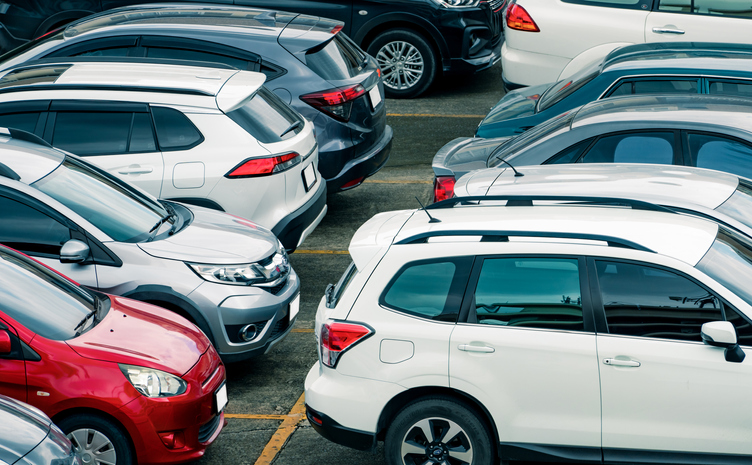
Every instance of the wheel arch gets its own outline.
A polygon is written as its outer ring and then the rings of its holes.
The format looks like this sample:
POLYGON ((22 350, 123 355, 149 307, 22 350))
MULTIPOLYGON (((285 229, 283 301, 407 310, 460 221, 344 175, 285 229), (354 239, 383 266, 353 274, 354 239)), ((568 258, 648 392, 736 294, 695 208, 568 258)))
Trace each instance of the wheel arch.
POLYGON ((377 439, 383 441, 386 434, 387 427, 398 413, 409 404, 414 402, 422 398, 433 396, 443 396, 459 402, 474 411, 492 434, 493 445, 495 449, 494 452, 498 456, 498 445, 500 442, 498 431, 490 413, 480 401, 466 393, 446 387, 431 386, 410 389, 399 394, 390 400, 382 411, 377 424, 377 439))
POLYGON ((89 407, 72 407, 67 409, 63 410, 52 416, 51 420, 57 425, 63 420, 76 415, 84 414, 101 417, 102 418, 113 423, 124 432, 126 441, 133 457, 137 457, 136 449, 133 438, 125 424, 114 416, 100 409, 89 407))

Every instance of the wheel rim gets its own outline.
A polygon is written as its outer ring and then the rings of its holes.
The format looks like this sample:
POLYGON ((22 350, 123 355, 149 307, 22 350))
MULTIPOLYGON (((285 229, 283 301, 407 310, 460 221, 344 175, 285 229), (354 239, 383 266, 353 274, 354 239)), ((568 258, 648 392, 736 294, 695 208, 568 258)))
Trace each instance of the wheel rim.
POLYGON ((398 90, 408 89, 416 85, 424 73, 424 63, 423 56, 416 47, 408 42, 402 41, 395 41, 385 44, 378 52, 376 58, 381 69, 384 75, 384 85, 391 89, 398 90))
POLYGON ((96 430, 88 428, 74 430, 68 434, 68 438, 72 443, 76 451, 80 454, 83 464, 88 465, 116 465, 116 452, 113 444, 108 437, 96 430))
POLYGON ((448 419, 435 417, 421 420, 409 428, 402 441, 400 455, 404 465, 424 465, 428 464, 455 465, 471 464, 473 460, 473 451, 467 434, 458 424, 448 419))

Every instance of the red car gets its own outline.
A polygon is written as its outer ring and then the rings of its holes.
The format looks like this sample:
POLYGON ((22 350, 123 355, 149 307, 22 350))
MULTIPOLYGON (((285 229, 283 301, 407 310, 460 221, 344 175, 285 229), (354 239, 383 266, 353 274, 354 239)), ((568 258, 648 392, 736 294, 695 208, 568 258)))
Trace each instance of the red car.
POLYGON ((41 409, 66 433, 81 454, 84 464, 101 463, 122 465, 183 462, 198 459, 219 434, 224 424, 223 409, 227 402, 225 367, 207 337, 195 326, 176 314, 141 302, 91 291, 18 252, 0 245, 0 393, 26 402, 41 409))

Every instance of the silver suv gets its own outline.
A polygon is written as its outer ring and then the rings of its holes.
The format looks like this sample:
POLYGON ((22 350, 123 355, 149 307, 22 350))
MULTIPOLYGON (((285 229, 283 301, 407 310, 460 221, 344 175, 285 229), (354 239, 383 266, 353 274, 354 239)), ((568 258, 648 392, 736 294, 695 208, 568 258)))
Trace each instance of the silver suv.
POLYGON ((210 209, 157 199, 75 156, 53 148, 33 135, 19 130, 0 128, 0 242, 27 254, 86 286, 168 308, 194 322, 210 338, 226 363, 263 354, 289 332, 298 312, 300 283, 289 263, 287 253, 279 240, 268 230, 250 221, 210 209))

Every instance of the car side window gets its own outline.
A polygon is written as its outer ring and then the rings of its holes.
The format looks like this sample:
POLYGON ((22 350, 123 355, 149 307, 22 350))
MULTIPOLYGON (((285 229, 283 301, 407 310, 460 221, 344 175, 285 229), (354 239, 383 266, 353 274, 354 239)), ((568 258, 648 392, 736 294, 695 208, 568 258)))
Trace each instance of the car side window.
POLYGON ((568 3, 601 7, 622 8, 633 9, 648 10, 651 5, 651 0, 562 0, 563 2, 568 3))
POLYGON ((151 46, 146 48, 146 57, 153 58, 172 59, 216 63, 221 63, 229 65, 241 70, 247 70, 252 69, 250 61, 237 58, 231 56, 188 49, 173 48, 163 47, 151 46))
POLYGON ((721 80, 715 80, 709 79, 709 94, 714 95, 722 95, 743 96, 748 97, 752 96, 752 81, 721 80))
POLYGON ((608 95, 609 97, 639 94, 668 93, 697 94, 699 88, 698 79, 648 79, 630 80, 619 83, 608 95))
POLYGON ((659 0, 658 11, 698 14, 748 18, 752 18, 752 7, 748 4, 746 5, 742 2, 731 0, 659 0))
POLYGON ((749 319, 743 316, 735 309, 728 304, 724 302, 724 311, 726 319, 734 325, 737 335, 737 342, 742 345, 752 346, 752 325, 749 319))
POLYGON ((594 138, 590 138, 575 144, 563 150, 545 162, 544 164, 560 164, 575 163, 590 144, 594 138))
POLYGON ((133 117, 133 112, 71 112, 61 111, 56 113, 55 121, 52 136, 52 145, 81 156, 109 155, 127 153, 128 145, 133 117))
POLYGON ((648 337, 689 341, 701 341, 700 333, 702 324, 713 321, 723 321, 720 301, 706 289, 686 277, 665 269, 639 264, 600 260, 596 260, 596 267, 602 302, 608 327, 609 333, 631 336, 648 337))
POLYGON ((158 143, 161 150, 187 150, 197 145, 204 140, 203 136, 188 118, 181 112, 174 109, 163 107, 152 107, 152 113, 156 130, 158 143))
POLYGON ((599 138, 581 159, 581 163, 641 163, 664 164, 673 164, 674 158, 675 137, 673 132, 645 132, 641 133, 626 133, 603 137, 599 138))
POLYGON ((94 50, 87 51, 76 54, 72 56, 89 57, 125 57, 129 55, 129 51, 135 47, 112 47, 110 48, 106 48, 94 50))
POLYGON ((544 328, 559 330, 575 330, 580 331, 584 330, 579 266, 576 258, 486 258, 483 262, 475 291, 470 320, 480 324, 519 327, 544 328))
POLYGON ((0 127, 4 127, 20 129, 32 133, 34 133, 40 117, 40 112, 21 112, 19 113, 0 114, 0 127))
POLYGON ((687 137, 690 156, 690 163, 694 166, 728 172, 748 178, 752 177, 752 147, 737 140, 716 135, 697 133, 689 133, 687 137))
POLYGON ((71 238, 69 228, 46 214, 26 204, 11 198, 0 196, 0 209, 3 213, 3 221, 0 221, 0 243, 4 244, 25 253, 33 255, 39 255, 52 258, 58 258, 61 246, 71 238))
POLYGON ((411 315, 432 320, 453 322, 457 319, 464 289, 470 269, 472 258, 464 257, 415 262, 407 265, 400 270, 391 281, 380 298, 380 305, 411 315))

